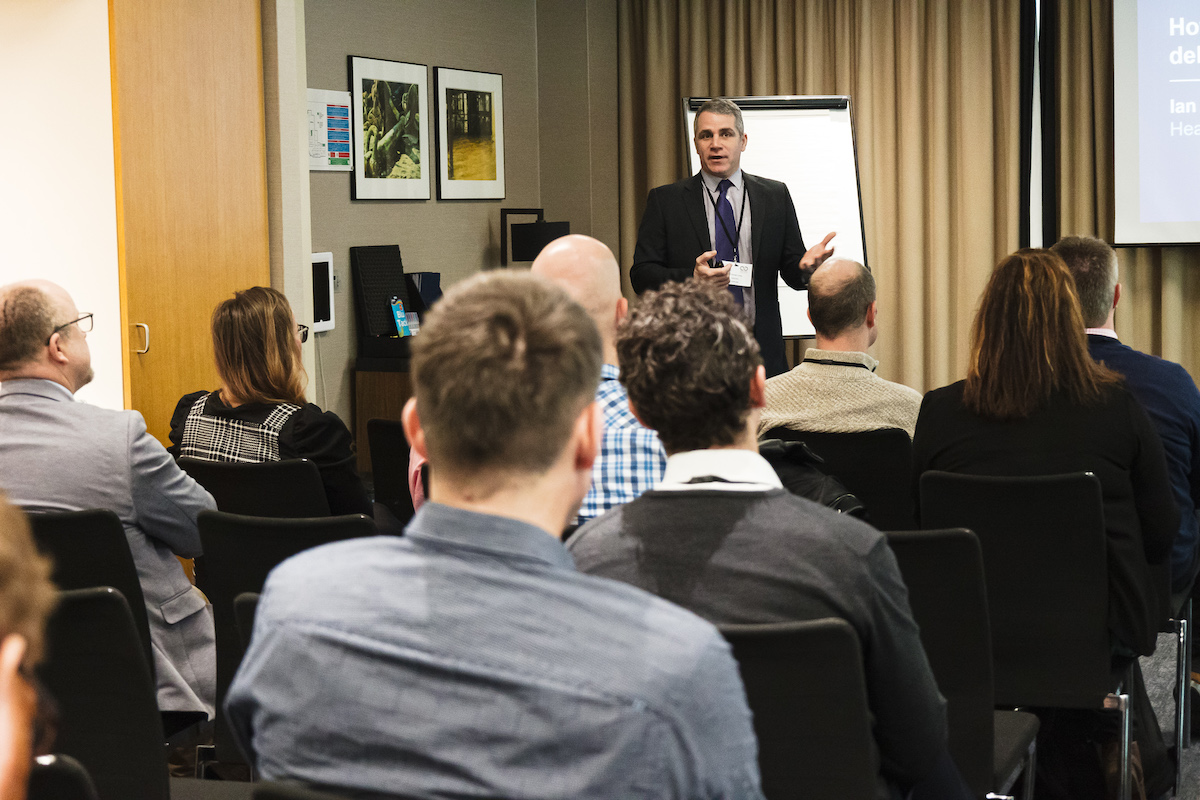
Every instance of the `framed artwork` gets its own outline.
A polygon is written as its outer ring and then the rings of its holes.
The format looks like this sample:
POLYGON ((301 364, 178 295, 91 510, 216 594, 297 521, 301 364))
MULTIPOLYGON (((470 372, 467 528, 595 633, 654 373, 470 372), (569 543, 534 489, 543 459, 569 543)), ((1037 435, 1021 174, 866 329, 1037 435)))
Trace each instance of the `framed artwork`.
POLYGON ((438 113, 438 199, 503 199, 505 194, 502 74, 465 71, 438 67, 435 71, 435 91, 438 113))
POLYGON ((428 68, 424 65, 348 56, 353 112, 352 126, 357 141, 351 199, 430 199, 428 112, 428 68))

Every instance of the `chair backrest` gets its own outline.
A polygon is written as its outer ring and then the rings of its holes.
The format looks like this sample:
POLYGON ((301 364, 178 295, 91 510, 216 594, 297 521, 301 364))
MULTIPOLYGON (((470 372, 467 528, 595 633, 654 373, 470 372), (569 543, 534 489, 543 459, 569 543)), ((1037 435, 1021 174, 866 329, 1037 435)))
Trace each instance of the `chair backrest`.
POLYGON ((410 454, 410 447, 400 421, 376 418, 368 420, 367 427, 375 500, 389 509, 395 516, 401 526, 406 525, 414 513, 412 498, 408 486, 408 469, 410 454))
POLYGON ((77 759, 93 778, 100 800, 169 800, 170 793, 164 753, 162 724, 156 702, 155 687, 125 598, 110 586, 60 592, 59 601, 47 624, 47 657, 38 670, 39 677, 58 705, 59 714, 56 750, 77 759))
POLYGON ((178 462, 180 467, 212 494, 219 510, 229 513, 269 517, 329 517, 330 510, 319 470, 315 463, 307 459, 296 459, 255 463, 209 461, 183 456, 178 462))
POLYGON ((52 578, 58 588, 64 590, 82 589, 100 586, 111 586, 120 592, 128 603, 149 669, 154 675, 154 666, 147 613, 141 586, 123 526, 119 518, 111 510, 95 509, 72 512, 37 513, 28 515, 33 535, 39 550, 53 559, 54 567, 52 578))
POLYGON ((920 630, 920 638, 940 690, 948 702, 949 748, 953 759, 975 795, 981 797, 993 789, 994 727, 994 697, 990 627, 981 548, 977 538, 970 530, 956 529, 890 532, 885 534, 898 562, 907 589, 911 610, 920 630))
POLYGON ((197 578, 213 606, 217 654, 217 700, 218 714, 214 732, 217 760, 224 762, 240 763, 242 758, 231 738, 221 710, 225 694, 240 663, 242 653, 234 608, 234 599, 243 592, 261 592, 268 573, 281 562, 303 550, 339 540, 375 535, 376 531, 371 519, 361 514, 332 517, 292 518, 251 517, 216 511, 203 511, 197 519, 205 556, 198 566, 197 578))
POLYGON ((916 527, 911 484, 912 462, 911 439, 906 431, 894 427, 860 432, 840 433, 797 431, 777 426, 762 437, 804 442, 824 460, 821 470, 839 479, 865 506, 871 523, 880 530, 906 530, 916 527))
POLYGON ((808 797, 854 800, 875 797, 879 766, 871 730, 860 645, 852 627, 842 619, 825 619, 801 622, 719 626, 722 633, 730 643, 744 683, 758 741, 763 793, 767 798, 808 797))
POLYGON ((29 776, 27 800, 99 800, 94 784, 86 770, 75 758, 61 754, 36 757, 29 776))
POLYGON ((234 600, 234 613, 243 655, 248 647, 251 639, 257 607, 260 597, 260 593, 250 592, 244 592, 237 595, 234 600))
POLYGON ((1110 688, 1107 559, 1101 488, 1098 479, 1091 473, 1022 477, 975 476, 928 471, 920 478, 921 520, 925 528, 967 527, 977 534, 983 555, 992 640, 996 705, 1092 708, 1100 706, 1110 688))

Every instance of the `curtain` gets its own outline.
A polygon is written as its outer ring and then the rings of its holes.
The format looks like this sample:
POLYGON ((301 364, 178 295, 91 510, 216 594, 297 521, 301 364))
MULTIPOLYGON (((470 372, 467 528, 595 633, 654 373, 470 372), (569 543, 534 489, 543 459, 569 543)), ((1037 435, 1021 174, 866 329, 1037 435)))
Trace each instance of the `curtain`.
MULTIPOLYGON (((1059 225, 1061 234, 1092 235, 1112 241, 1114 230, 1114 194, 1112 0, 1056 0, 1059 19, 1057 35, 1058 163, 1059 225)), ((1141 247, 1118 249, 1119 271, 1122 293, 1116 316, 1116 328, 1124 344, 1182 363, 1194 376, 1200 364, 1200 333, 1190 310, 1200 306, 1200 247, 1141 247)))
MULTIPOLYGON (((970 323, 984 284, 998 259, 1018 247, 1020 203, 1020 1, 1011 0, 618 0, 620 258, 629 266, 648 189, 684 178, 688 142, 681 114, 681 97, 793 94, 847 94, 852 99, 869 261, 878 284, 880 334, 875 349, 881 375, 924 391, 965 376, 970 323)), ((824 232, 802 231, 810 247, 824 232)))

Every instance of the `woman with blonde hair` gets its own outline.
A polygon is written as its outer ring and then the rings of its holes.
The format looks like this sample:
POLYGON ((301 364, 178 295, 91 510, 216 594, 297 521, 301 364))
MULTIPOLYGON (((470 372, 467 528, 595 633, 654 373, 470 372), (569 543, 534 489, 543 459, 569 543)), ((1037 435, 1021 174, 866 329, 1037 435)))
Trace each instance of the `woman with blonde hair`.
POLYGON ((217 306, 212 317, 213 346, 220 387, 217 391, 191 393, 180 400, 171 421, 171 454, 213 461, 256 462, 309 458, 319 467, 332 514, 372 513, 372 506, 355 468, 355 450, 350 432, 338 416, 304 400, 306 377, 301 360, 301 344, 307 339, 308 327, 298 324, 285 295, 270 287, 254 287, 237 293, 217 306))
MULTIPOLYGON (((1151 566, 1165 563, 1178 525, 1178 510, 1171 491, 1162 444, 1142 406, 1123 386, 1120 376, 1089 357, 1082 313, 1071 273, 1060 257, 1047 249, 1023 249, 1003 259, 995 269, 984 292, 972 327, 970 359, 966 379, 925 394, 913 439, 915 479, 928 470, 995 476, 1030 476, 1089 471, 1098 477, 1102 490, 1108 550, 1109 630, 1117 670, 1154 651, 1166 576, 1157 579, 1151 566)), ((1112 746, 1115 732, 1104 719, 1093 716, 1075 728, 1112 746)), ((1039 743, 1039 779, 1052 767, 1055 748, 1039 743)), ((1043 719, 1043 734, 1070 727, 1061 716, 1043 719)), ((1056 793, 1039 784, 1038 796, 1075 796, 1076 792, 1056 793)), ((1098 769, 1070 768, 1071 780, 1098 769)))

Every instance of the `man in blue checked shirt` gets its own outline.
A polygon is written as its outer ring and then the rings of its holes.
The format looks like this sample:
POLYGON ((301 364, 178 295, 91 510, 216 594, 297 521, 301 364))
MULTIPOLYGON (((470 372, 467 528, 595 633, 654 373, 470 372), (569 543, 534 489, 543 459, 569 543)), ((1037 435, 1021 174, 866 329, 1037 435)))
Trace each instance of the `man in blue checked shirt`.
POLYGON ((627 315, 628 302, 620 290, 620 268, 610 249, 598 240, 584 235, 569 235, 555 240, 545 247, 533 263, 531 271, 558 284, 588 312, 600 332, 604 359, 596 400, 600 407, 605 429, 600 454, 593 467, 591 487, 580 508, 578 520, 581 524, 604 513, 611 508, 631 501, 658 483, 665 468, 667 456, 656 433, 642 425, 631 412, 626 391, 619 381, 615 342, 618 323, 627 315))

